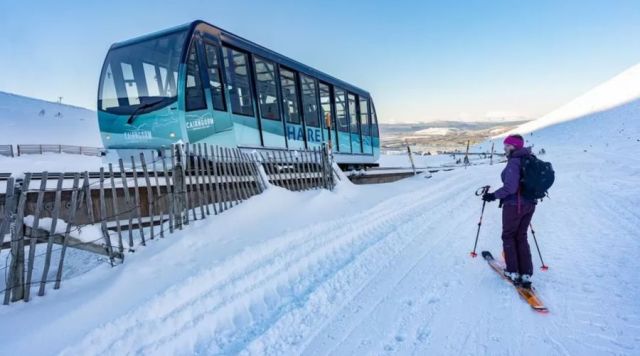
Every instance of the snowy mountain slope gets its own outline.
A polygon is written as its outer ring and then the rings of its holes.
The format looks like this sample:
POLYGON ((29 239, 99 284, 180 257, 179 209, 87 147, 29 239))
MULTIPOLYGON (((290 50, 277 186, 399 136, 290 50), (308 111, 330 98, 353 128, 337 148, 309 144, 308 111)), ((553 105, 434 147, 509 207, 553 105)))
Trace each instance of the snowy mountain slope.
MULTIPOLYGON (((552 197, 539 204, 533 222, 549 272, 535 271, 534 284, 551 312, 547 315, 536 314, 480 259, 469 258, 482 203, 473 193, 485 183, 497 188, 502 165, 478 166, 435 174, 430 180, 419 176, 391 184, 368 186, 340 185, 335 192, 317 191, 294 193, 274 188, 219 216, 192 224, 187 230, 153 242, 126 257, 126 263, 115 268, 103 266, 64 283, 62 289, 28 303, 0 308, 0 354, 254 354, 258 355, 325 354, 408 354, 637 355, 640 351, 640 274, 638 227, 640 223, 640 168, 638 96, 620 102, 616 99, 573 117, 557 117, 557 121, 525 136, 529 142, 549 152, 541 157, 553 163, 558 177, 550 192, 552 197)), ((501 215, 495 202, 486 207, 478 249, 487 249, 499 256, 501 215)), ((540 266, 534 249, 534 266, 540 266)))
POLYGON ((97 117, 94 111, 83 108, 36 99, 8 93, 0 92, 0 121, 2 125, 0 132, 0 144, 61 144, 96 147, 102 147, 100 138, 97 117))
MULTIPOLYGON (((525 134, 560 123, 583 118, 589 118, 607 120, 610 115, 603 115, 602 112, 612 112, 621 117, 637 117, 638 103, 640 99, 640 62, 615 77, 599 85, 584 94, 544 116, 538 119, 523 124, 509 132, 525 134)), ((561 130, 572 131, 577 127, 567 126, 560 126, 561 130)), ((581 126, 588 132, 593 133, 594 126, 581 126)), ((601 128, 609 128, 615 125, 604 124, 601 128)), ((634 128, 633 124, 630 128, 634 128)))

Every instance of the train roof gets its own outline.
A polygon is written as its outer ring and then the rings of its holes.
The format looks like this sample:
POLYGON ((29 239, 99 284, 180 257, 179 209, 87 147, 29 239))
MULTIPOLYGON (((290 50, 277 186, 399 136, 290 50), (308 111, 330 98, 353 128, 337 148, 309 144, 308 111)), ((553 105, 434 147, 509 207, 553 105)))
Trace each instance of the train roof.
POLYGON ((266 59, 276 61, 284 66, 312 76, 324 82, 336 85, 342 88, 360 95, 370 97, 369 92, 323 72, 262 46, 202 20, 195 20, 193 22, 163 30, 141 36, 136 37, 129 40, 114 43, 110 48, 113 49, 126 46, 157 37, 180 31, 188 31, 189 38, 193 37, 194 32, 199 25, 208 26, 219 32, 221 41, 243 50, 248 51, 266 59))

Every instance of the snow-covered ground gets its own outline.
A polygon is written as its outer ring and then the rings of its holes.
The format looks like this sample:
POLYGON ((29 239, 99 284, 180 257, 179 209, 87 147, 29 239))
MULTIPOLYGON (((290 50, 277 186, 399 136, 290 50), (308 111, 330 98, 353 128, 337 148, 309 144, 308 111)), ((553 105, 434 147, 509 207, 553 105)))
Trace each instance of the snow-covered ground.
MULTIPOLYGON (((636 355, 640 353, 640 241, 638 237, 640 186, 640 95, 630 100, 611 99, 606 108, 579 113, 570 107, 571 116, 542 126, 526 139, 548 153, 540 157, 553 163, 557 179, 549 198, 538 206, 533 222, 548 271, 534 273, 534 285, 551 312, 546 315, 536 314, 480 259, 470 258, 482 202, 472 193, 483 184, 499 185, 500 165, 482 165, 434 174, 431 180, 418 176, 390 184, 357 186, 342 182, 336 190, 293 193, 274 187, 221 215, 193 223, 186 230, 152 242, 128 256, 124 264, 112 268, 104 264, 63 282, 62 290, 48 292, 48 296, 0 308, 0 354, 259 354, 413 354, 636 355)), ((494 202, 486 208, 478 249, 500 252, 500 212, 494 202)), ((613 84, 607 92, 620 88, 613 84)), ((535 265, 540 265, 533 249, 535 265)))
POLYGON ((88 109, 21 96, 0 91, 0 121, 2 125, 0 132, 0 144, 58 144, 97 147, 102 147, 99 131, 96 112, 88 109))

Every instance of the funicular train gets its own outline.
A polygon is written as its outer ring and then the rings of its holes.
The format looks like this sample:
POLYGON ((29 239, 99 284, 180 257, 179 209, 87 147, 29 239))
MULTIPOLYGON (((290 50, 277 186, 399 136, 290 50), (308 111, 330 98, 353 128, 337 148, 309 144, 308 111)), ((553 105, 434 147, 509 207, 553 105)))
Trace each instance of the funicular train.
POLYGON ((202 143, 256 150, 288 149, 295 150, 316 148, 325 143, 331 146, 336 162, 342 166, 375 166, 380 153, 378 120, 371 95, 366 91, 202 21, 192 23, 114 44, 110 48, 102 68, 98 92, 98 117, 103 143, 109 150, 148 149, 166 148, 175 143, 202 143))

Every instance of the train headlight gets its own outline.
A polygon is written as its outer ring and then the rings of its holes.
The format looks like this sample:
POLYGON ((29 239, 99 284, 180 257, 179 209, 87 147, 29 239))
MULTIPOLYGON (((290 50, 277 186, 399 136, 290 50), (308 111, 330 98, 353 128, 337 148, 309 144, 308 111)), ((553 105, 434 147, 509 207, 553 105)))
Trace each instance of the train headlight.
POLYGON ((173 132, 170 132, 169 135, 171 138, 175 138, 176 136, 177 135, 173 132))
POLYGON ((110 141, 111 137, 110 135, 106 135, 105 137, 108 141, 109 139, 110 141))

